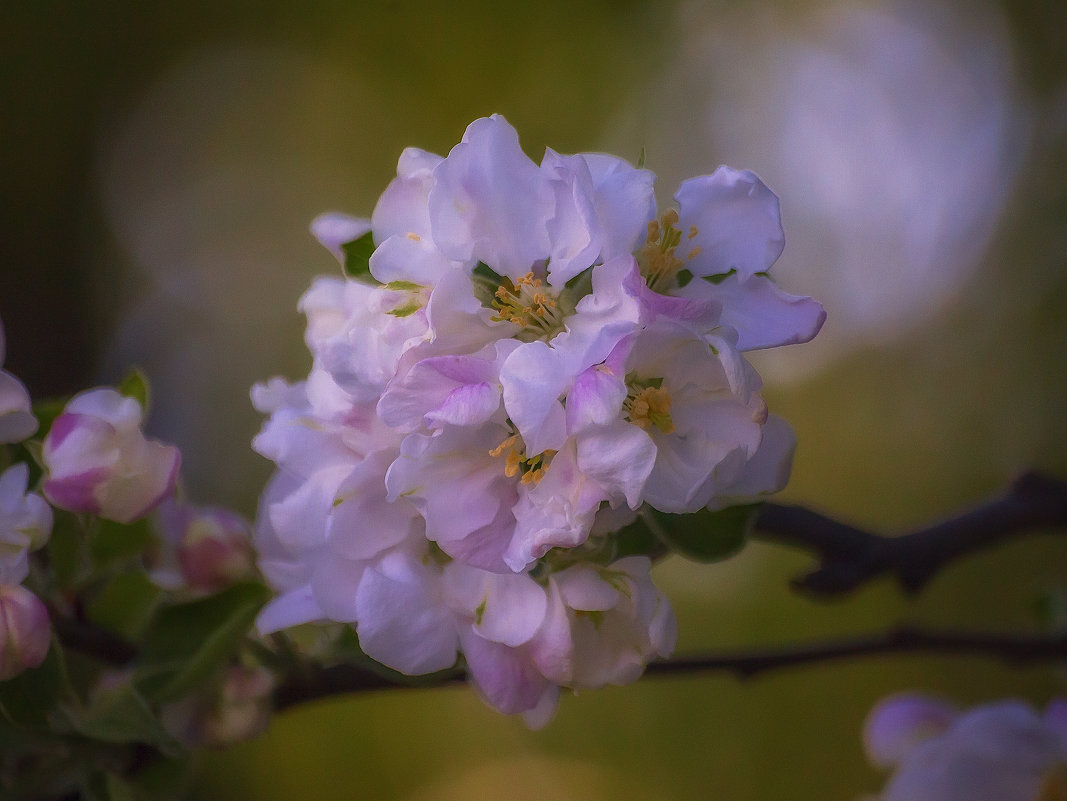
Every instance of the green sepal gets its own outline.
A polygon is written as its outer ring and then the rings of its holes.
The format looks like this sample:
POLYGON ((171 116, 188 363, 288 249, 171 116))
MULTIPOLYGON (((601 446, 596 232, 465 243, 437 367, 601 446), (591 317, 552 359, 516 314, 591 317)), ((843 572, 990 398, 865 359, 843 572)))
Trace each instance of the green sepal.
POLYGON ((644 517, 655 535, 672 550, 689 559, 700 562, 714 562, 723 560, 739 552, 746 544, 761 504, 732 506, 714 513, 704 508, 692 514, 670 514, 647 508, 644 517))
POLYGON ((263 584, 249 582, 235 585, 208 597, 159 609, 153 618, 145 635, 142 651, 135 674, 136 685, 154 702, 163 702, 178 698, 208 679, 232 658, 251 627, 257 613, 272 595, 263 584))
POLYGON ((359 237, 340 246, 344 256, 343 269, 347 276, 354 279, 370 283, 378 283, 370 273, 369 260, 375 249, 372 230, 359 237))
POLYGON ((731 268, 729 271, 707 276, 702 276, 702 279, 714 285, 720 284, 729 277, 737 273, 737 269, 731 268))
POLYGON ((146 375, 138 368, 133 368, 122 380, 117 387, 118 392, 122 395, 136 400, 140 405, 146 417, 148 413, 150 400, 150 387, 146 375))

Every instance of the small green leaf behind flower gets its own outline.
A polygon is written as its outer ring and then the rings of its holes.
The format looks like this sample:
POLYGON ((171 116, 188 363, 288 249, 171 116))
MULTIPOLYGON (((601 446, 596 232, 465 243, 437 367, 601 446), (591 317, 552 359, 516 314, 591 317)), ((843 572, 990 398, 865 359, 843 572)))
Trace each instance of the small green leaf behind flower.
POLYGON ((703 509, 691 514, 670 514, 651 509, 645 509, 644 518, 655 535, 672 550, 689 559, 700 562, 714 562, 723 560, 739 552, 746 544, 761 504, 732 506, 716 512, 703 509))
POLYGON ((270 598, 271 592, 262 584, 250 582, 232 586, 211 596, 159 609, 149 625, 135 675, 135 684, 152 702, 165 702, 179 698, 209 678, 232 659, 250 628, 259 610, 270 598))
POLYGON ((369 283, 378 283, 370 273, 369 260, 375 249, 373 238, 373 232, 369 231, 356 239, 340 245, 344 256, 343 268, 346 275, 351 278, 369 283))
POLYGON ((146 375, 139 368, 133 368, 118 385, 117 389, 120 394, 138 401, 146 417, 148 413, 150 400, 150 386, 146 375))

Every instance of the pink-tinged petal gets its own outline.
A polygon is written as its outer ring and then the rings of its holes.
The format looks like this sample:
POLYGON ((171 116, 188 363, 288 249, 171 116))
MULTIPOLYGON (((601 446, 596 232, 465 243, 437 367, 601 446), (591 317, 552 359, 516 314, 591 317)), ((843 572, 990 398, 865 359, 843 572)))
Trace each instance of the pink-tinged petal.
POLYGON ((317 604, 327 618, 339 622, 352 623, 357 620, 357 594, 366 563, 333 556, 322 560, 316 566, 311 579, 312 591, 317 604))
POLYGON ((395 282, 408 282, 424 286, 434 285, 446 271, 454 264, 444 257, 431 240, 422 238, 413 233, 402 236, 392 236, 382 242, 372 254, 369 261, 370 274, 377 280, 384 284, 395 282))
POLYGON ((577 455, 574 440, 569 440, 553 458, 540 481, 535 485, 525 488, 513 510, 515 518, 514 536, 503 558, 512 570, 518 572, 528 569, 533 562, 555 547, 574 548, 587 540, 598 507, 607 497, 602 487, 582 474, 577 465, 577 455))
POLYGON ((441 156, 416 148, 405 148, 398 161, 397 178, 392 181, 380 197, 373 213, 372 220, 375 243, 381 243, 392 236, 405 236, 410 232, 424 239, 430 239, 431 233, 428 204, 428 196, 433 183, 433 171, 442 160, 441 156))
POLYGON ((510 505, 502 503, 492 521, 458 539, 444 540, 437 540, 438 547, 458 563, 494 573, 507 573, 511 571, 503 558, 515 528, 515 521, 510 505))
POLYGON ((37 667, 43 662, 49 649, 51 637, 48 613, 43 603, 30 591, 19 585, 0 586, 0 681, 9 679, 29 668, 37 667))
POLYGON ((1043 716, 1043 721, 1047 728, 1056 734, 1060 741, 1062 758, 1067 762, 1067 699, 1059 698, 1053 698, 1046 707, 1043 716))
POLYGON ((101 516, 122 523, 130 523, 146 516, 167 498, 173 495, 181 465, 181 454, 177 447, 153 441, 147 441, 140 459, 132 464, 136 473, 105 485, 100 492, 102 509, 101 516))
POLYGON ((64 413, 70 413, 98 419, 111 425, 118 431, 122 432, 136 429, 142 423, 142 409, 137 400, 122 395, 110 388, 97 388, 76 395, 64 408, 64 413))
POLYGON ((60 448, 70 435, 78 429, 85 417, 86 416, 69 413, 61 413, 54 421, 46 437, 46 446, 50 449, 54 450, 60 448))
POLYGON ((434 171, 434 182, 428 200, 433 239, 448 258, 458 261, 483 261, 498 273, 516 279, 530 271, 535 262, 549 257, 549 245, 545 222, 553 207, 551 193, 538 168, 521 150, 517 134, 502 116, 494 115, 474 121, 467 129, 462 141, 434 171))
POLYGON ((493 362, 496 350, 488 348, 473 356, 442 356, 425 358, 414 364, 400 380, 389 384, 378 403, 378 413, 387 425, 409 431, 414 430, 423 424, 430 428, 440 428, 443 424, 462 425, 478 425, 490 419, 500 405, 500 390, 493 362))
POLYGON ((606 611, 612 609, 619 603, 620 593, 616 588, 602 578, 598 571, 592 567, 580 565, 558 574, 557 580, 562 599, 570 609, 585 611, 606 611))
POLYGON ((501 507, 511 508, 515 501, 514 481, 504 475, 504 457, 489 455, 505 439, 506 433, 500 426, 490 424, 477 429, 447 427, 434 438, 414 433, 403 440, 400 455, 389 468, 385 480, 390 500, 405 499, 416 507, 426 520, 426 537, 432 540, 442 542, 461 539, 498 520, 501 507))
POLYGON ((16 377, 0 369, 0 444, 19 442, 28 438, 38 429, 38 423, 31 411, 31 400, 25 386, 16 377))
POLYGON ((500 374, 504 403, 508 415, 522 436, 528 457, 550 450, 559 450, 567 436, 565 411, 560 399, 572 378, 560 364, 561 356, 544 342, 536 341, 519 346, 504 362, 500 374))
POLYGON ((531 659, 519 650, 484 639, 469 629, 460 631, 461 644, 468 667, 471 683, 485 702, 502 713, 511 714, 534 710, 541 701, 549 683, 537 670, 531 659))
POLYGON ((445 669, 455 664, 458 639, 454 617, 440 599, 437 575, 417 559, 400 552, 391 552, 378 565, 366 568, 357 593, 358 624, 357 629, 361 647, 365 653, 383 664, 408 675, 416 675, 445 669))
POLYGON ((648 170, 634 168, 626 161, 613 156, 596 153, 584 153, 580 156, 587 162, 595 189, 595 209, 600 228, 601 250, 600 257, 605 262, 618 256, 632 253, 646 235, 647 223, 655 217, 654 174, 648 170))
POLYGON ((684 240, 685 247, 699 248, 699 253, 684 265, 696 276, 721 275, 735 269, 743 281, 756 273, 768 270, 783 252, 784 240, 778 198, 753 172, 721 166, 711 175, 684 180, 674 198, 679 202, 679 228, 686 236, 693 226, 698 230, 693 238, 684 240))
POLYGON ((45 496, 55 506, 69 511, 99 514, 101 510, 100 504, 95 494, 98 487, 112 477, 112 471, 104 466, 90 469, 79 474, 68 475, 61 478, 50 478, 45 480, 42 489, 45 496))
POLYGON ((863 742, 869 761, 877 767, 888 768, 901 763, 914 748, 927 739, 937 736, 946 731, 959 715, 959 709, 954 705, 942 699, 918 693, 901 693, 883 699, 869 713, 863 726, 863 742))
POLYGON ((545 617, 541 627, 529 645, 530 654, 539 671, 548 679, 558 684, 568 685, 573 674, 574 644, 571 630, 570 617, 556 581, 550 581, 548 591, 548 601, 545 617))
POLYGON ((568 433, 573 435, 592 425, 605 425, 617 419, 619 416, 628 391, 623 376, 615 373, 607 364, 599 364, 587 369, 578 376, 567 394, 566 415, 568 433))
POLYGON ((276 597, 266 605, 256 618, 256 629, 262 636, 301 624, 324 620, 326 617, 315 598, 310 584, 289 591, 276 597))
POLYGON ((28 487, 29 466, 25 463, 16 463, 0 473, 0 514, 7 515, 13 514, 22 503, 26 494, 28 487))
POLYGON ((559 287, 593 264, 598 257, 601 247, 593 197, 594 193, 592 181, 587 164, 580 156, 562 156, 549 148, 542 159, 541 168, 554 197, 554 210, 546 225, 551 247, 549 266, 549 283, 559 287))
POLYGON ((341 246, 359 238, 372 229, 370 220, 355 217, 339 212, 327 212, 317 216, 310 224, 310 231, 317 241, 329 250, 340 263, 344 264, 346 258, 341 246))
POLYGON ((325 540, 326 520, 332 509, 339 487, 350 472, 351 468, 340 466, 320 470, 303 482, 294 482, 288 486, 289 493, 272 497, 265 510, 273 532, 278 541, 288 549, 298 551, 323 545, 325 540))
POLYGON ((589 427, 577 439, 577 457, 579 470, 602 487, 607 498, 613 502, 623 498, 631 509, 637 509, 643 501, 644 488, 655 465, 658 447, 644 430, 617 419, 608 425, 589 427))
POLYGON ((827 317, 823 306, 810 297, 791 295, 780 290, 771 278, 763 275, 755 275, 744 281, 737 275, 731 275, 716 285, 695 279, 680 292, 688 297, 716 301, 722 304, 721 323, 735 329, 738 334, 737 348, 744 351, 808 342, 818 333, 827 317))
POLYGON ((384 476, 394 457, 394 450, 374 452, 353 469, 337 488, 326 523, 325 534, 327 543, 331 551, 346 559, 366 560, 399 543, 421 528, 421 520, 413 507, 401 498, 391 503, 387 498, 384 476))
POLYGON ((791 427, 784 419, 771 414, 762 428, 762 439, 754 455, 746 461, 738 476, 713 499, 709 506, 713 511, 737 504, 753 502, 784 489, 789 480, 796 443, 796 439, 791 427))
MULTIPOLYGON (((675 436, 656 437, 657 459, 646 483, 644 493, 644 501, 660 511, 679 514, 697 512, 709 502, 716 489, 715 469, 725 462, 736 471, 743 463, 745 455, 742 449, 707 441, 705 437, 695 433, 683 439, 675 436)), ((731 479, 735 472, 730 472, 731 479)))
POLYGON ((536 706, 522 713, 524 722, 530 730, 537 731, 546 727, 552 720, 558 707, 559 687, 555 684, 549 684, 542 694, 536 706))
POLYGON ((485 578, 485 594, 479 618, 475 620, 474 629, 481 637, 515 648, 529 641, 538 630, 545 616, 547 602, 545 590, 526 574, 504 574, 488 573, 485 578))

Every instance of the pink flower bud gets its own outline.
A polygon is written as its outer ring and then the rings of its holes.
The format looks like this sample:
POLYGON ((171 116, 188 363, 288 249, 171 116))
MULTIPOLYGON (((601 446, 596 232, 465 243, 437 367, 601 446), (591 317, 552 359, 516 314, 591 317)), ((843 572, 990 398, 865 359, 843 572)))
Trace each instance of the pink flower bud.
POLYGON ((31 592, 19 584, 0 586, 0 680, 10 679, 28 668, 38 667, 44 659, 50 646, 50 629, 47 611, 43 603, 31 592))
POLYGON ((222 509, 206 508, 192 514, 177 546, 177 555, 183 577, 190 587, 211 591, 215 591, 238 581, 252 577, 255 573, 254 556, 250 538, 250 528, 246 521, 237 515, 222 509))
POLYGON ((54 423, 43 445, 43 459, 49 475, 42 488, 48 499, 58 507, 77 512, 85 512, 122 523, 128 523, 143 517, 172 492, 180 463, 180 453, 176 447, 145 438, 141 429, 142 409, 137 401, 108 388, 97 388, 74 397, 54 423))

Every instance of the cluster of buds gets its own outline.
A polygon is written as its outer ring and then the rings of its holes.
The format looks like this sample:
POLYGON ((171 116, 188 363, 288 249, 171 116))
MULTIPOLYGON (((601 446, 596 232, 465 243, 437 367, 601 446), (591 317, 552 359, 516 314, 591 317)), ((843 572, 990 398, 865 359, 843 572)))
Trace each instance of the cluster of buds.
POLYGON ((748 350, 806 341, 817 333, 825 316, 818 302, 782 292, 767 273, 784 246, 777 198, 753 173, 725 168, 684 182, 675 196, 678 207, 657 213, 652 172, 594 152, 565 156, 548 149, 539 166, 522 153, 515 130, 500 116, 476 120, 446 158, 409 147, 369 220, 328 213, 314 221, 312 231, 345 265, 347 277, 319 277, 301 300, 314 365, 306 380, 290 385, 278 378, 253 389, 253 404, 270 417, 253 446, 279 466, 261 501, 256 533, 261 568, 279 594, 258 619, 263 632, 317 620, 354 624, 364 652, 394 669, 413 675, 452 667, 460 653, 473 685, 494 708, 539 722, 552 714, 559 687, 584 688, 635 680, 648 660, 672 652, 676 627, 668 602, 652 583, 648 555, 618 552, 611 538, 645 507, 676 515, 751 501, 782 488, 795 442, 787 423, 767 414, 759 377, 742 355, 748 350))

